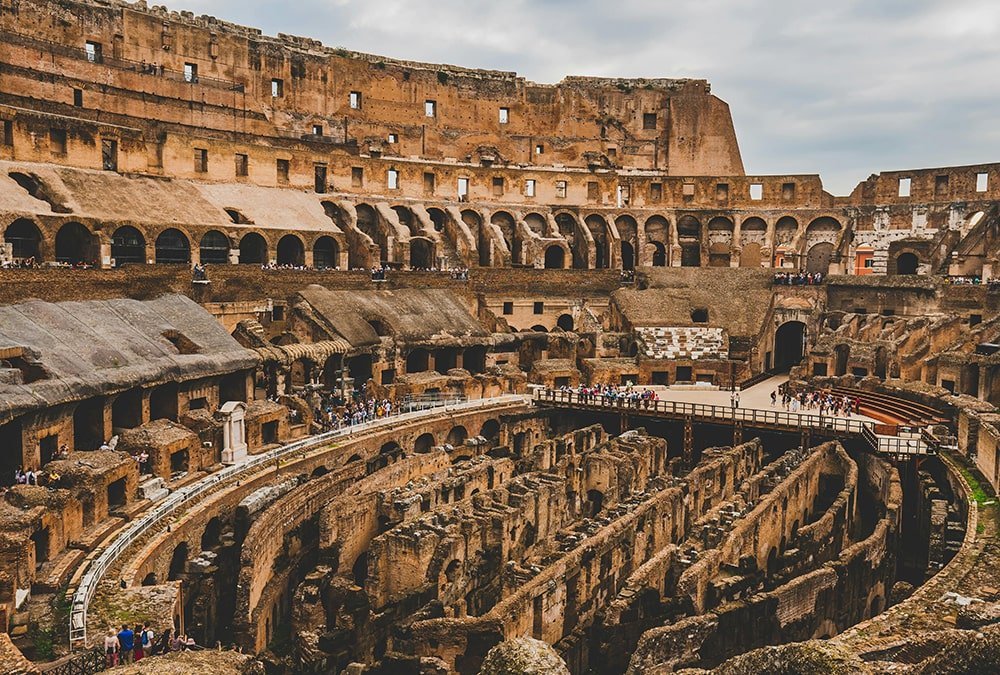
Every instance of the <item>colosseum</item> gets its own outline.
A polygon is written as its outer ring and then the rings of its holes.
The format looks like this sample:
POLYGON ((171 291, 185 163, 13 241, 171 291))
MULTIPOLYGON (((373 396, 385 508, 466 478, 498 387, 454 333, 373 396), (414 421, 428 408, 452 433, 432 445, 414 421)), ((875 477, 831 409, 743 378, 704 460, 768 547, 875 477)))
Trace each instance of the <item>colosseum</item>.
POLYGON ((705 80, 568 77, 551 86, 512 73, 406 61, 342 49, 159 6, 113 0, 0 0, 0 665, 9 674, 188 673, 395 675, 1000 673, 1000 282, 1000 164, 876 172, 843 197, 828 193, 818 175, 747 175, 729 108, 705 80))

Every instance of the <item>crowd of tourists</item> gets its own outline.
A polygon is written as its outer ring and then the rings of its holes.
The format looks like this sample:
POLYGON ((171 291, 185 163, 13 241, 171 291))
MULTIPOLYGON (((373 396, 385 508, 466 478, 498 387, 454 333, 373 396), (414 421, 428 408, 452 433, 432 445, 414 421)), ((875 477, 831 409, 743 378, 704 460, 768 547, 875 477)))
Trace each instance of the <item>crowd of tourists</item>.
POLYGON ((366 398, 355 400, 345 404, 339 396, 325 395, 314 411, 314 419, 323 432, 344 428, 390 416, 396 410, 393 403, 390 399, 366 398))
POLYGON ((150 628, 148 623, 134 625, 134 629, 125 624, 117 634, 114 629, 109 629, 104 641, 107 668, 111 668, 121 664, 130 664, 148 658, 169 653, 200 648, 192 636, 182 634, 169 628, 158 635, 150 628))
POLYGON ((771 407, 777 407, 779 398, 781 407, 791 412, 807 412, 816 411, 821 415, 844 416, 849 418, 854 414, 860 414, 860 400, 857 396, 843 395, 836 395, 829 391, 812 389, 805 389, 795 392, 791 391, 786 384, 771 392, 771 407))
POLYGON ((34 256, 26 258, 0 261, 0 269, 33 269, 40 268, 41 266, 34 256))
POLYGON ((582 403, 605 403, 613 405, 623 404, 637 406, 642 405, 647 406, 658 399, 656 392, 646 388, 641 389, 631 384, 622 386, 606 385, 600 385, 586 386, 582 384, 576 387, 565 385, 559 388, 559 391, 576 393, 582 403))
MULTIPOLYGON (((978 275, 967 275, 965 276, 949 276, 945 278, 946 283, 954 285, 981 285, 983 282, 982 278, 978 275)), ((993 283, 992 279, 989 283, 993 283)))
POLYGON ((821 284, 824 278, 823 274, 819 272, 812 273, 800 271, 795 273, 789 272, 781 272, 774 274, 773 281, 775 285, 790 285, 794 286, 811 285, 817 285, 821 284))

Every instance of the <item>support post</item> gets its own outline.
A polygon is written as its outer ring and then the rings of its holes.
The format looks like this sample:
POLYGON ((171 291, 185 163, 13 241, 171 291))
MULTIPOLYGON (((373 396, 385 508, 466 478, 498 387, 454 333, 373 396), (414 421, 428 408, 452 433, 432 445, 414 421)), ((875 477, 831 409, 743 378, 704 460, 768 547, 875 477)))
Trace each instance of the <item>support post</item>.
POLYGON ((683 446, 683 457, 685 465, 689 467, 693 465, 693 419, 691 415, 686 415, 684 419, 683 446))
POLYGON ((737 420, 734 422, 733 433, 733 448, 743 443, 743 424, 742 420, 737 420))

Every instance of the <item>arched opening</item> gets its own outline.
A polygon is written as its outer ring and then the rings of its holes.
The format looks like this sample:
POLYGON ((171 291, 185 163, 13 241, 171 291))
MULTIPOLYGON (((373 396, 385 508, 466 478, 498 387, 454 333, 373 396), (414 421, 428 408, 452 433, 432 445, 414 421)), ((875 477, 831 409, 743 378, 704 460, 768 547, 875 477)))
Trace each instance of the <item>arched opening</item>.
POLYGON ((823 242, 814 245, 809 250, 807 254, 806 271, 812 274, 819 273, 824 275, 828 273, 830 265, 832 261, 834 252, 834 247, 833 243, 823 242))
POLYGON ((228 237, 218 230, 209 230, 202 238, 200 244, 199 259, 201 264, 225 264, 229 262, 230 244, 228 237))
POLYGON ((220 544, 222 527, 220 518, 216 516, 210 519, 203 532, 201 539, 201 550, 205 551, 210 550, 216 547, 220 544))
POLYGON ((602 269, 610 267, 610 242, 609 229, 607 223, 603 217, 596 215, 590 215, 585 218, 584 222, 591 234, 593 238, 595 246, 595 254, 594 267, 598 269, 602 269))
POLYGON ((323 366, 322 373, 322 381, 327 390, 332 391, 338 389, 342 375, 343 363, 343 358, 341 354, 332 354, 326 360, 323 366))
POLYGON ((34 258, 36 262, 41 262, 40 251, 41 233, 38 227, 31 221, 27 219, 17 219, 7 227, 4 234, 4 241, 12 246, 12 255, 15 260, 23 260, 34 258))
POLYGON ((551 245, 546 249, 544 257, 544 267, 547 269, 563 269, 565 266, 565 252, 563 248, 557 245, 551 245))
POLYGON ((253 232, 249 232, 240 240, 239 251, 239 264, 262 264, 267 262, 267 244, 264 238, 260 234, 253 232))
POLYGON ((635 260, 635 250, 631 243, 622 240, 621 245, 621 251, 622 269, 627 270, 634 270, 636 265, 635 260))
POLYGON ((155 263, 170 264, 186 264, 190 262, 190 245, 186 236, 174 227, 161 232, 155 242, 155 263))
POLYGON ((445 570, 445 577, 448 583, 454 583, 458 578, 461 567, 460 561, 456 559, 451 561, 447 566, 445 570))
POLYGON ((574 324, 573 317, 569 314, 563 314, 558 317, 557 322, 557 326, 561 329, 568 332, 572 332, 574 329, 574 324))
POLYGON ((774 362, 776 370, 780 372, 786 371, 801 361, 804 355, 806 334, 806 327, 804 323, 797 321, 789 321, 778 328, 775 334, 774 362))
POLYGON ((896 273, 899 275, 916 275, 919 265, 919 259, 914 253, 906 252, 899 255, 896 259, 896 273))
POLYGON ((281 265, 300 266, 304 265, 304 246, 301 239, 294 235, 289 234, 282 237, 279 241, 277 247, 277 264, 281 265))
POLYGON ((412 349, 407 356, 406 361, 406 373, 417 373, 429 371, 429 354, 428 350, 422 348, 412 349))
POLYGON ((467 441, 468 433, 464 426, 459 425, 452 428, 449 432, 446 439, 446 443, 456 447, 463 445, 467 441))
POLYGON ((150 586, 157 585, 157 577, 155 572, 151 572, 142 579, 141 586, 150 586))
POLYGON ((172 554, 168 572, 168 581, 178 580, 185 570, 188 554, 188 546, 187 542, 181 542, 174 550, 172 554))
POLYGON ((122 430, 136 428, 142 424, 142 390, 138 387, 119 394, 112 404, 112 424, 113 430, 122 430))
POLYGON ((427 209, 427 213, 432 222, 435 231, 440 233, 444 232, 446 223, 448 218, 444 211, 440 209, 431 207, 427 209))
POLYGON ((499 435, 500 429, 500 425, 498 421, 494 419, 489 419, 482 426, 479 435, 489 440, 495 440, 499 435))
POLYGON ((694 216, 684 215, 677 221, 677 229, 678 241, 681 247, 681 266, 688 267, 696 267, 701 265, 701 224, 694 216))
POLYGON ((424 433, 417 438, 414 443, 414 452, 418 454, 424 454, 430 451, 435 444, 435 440, 432 434, 428 433, 424 433))
POLYGON ((178 389, 176 383, 167 383, 157 387, 150 393, 150 420, 165 419, 176 421, 178 409, 178 389))
POLYGON ((365 386, 372 378, 372 356, 369 354, 363 354, 348 359, 348 368, 349 374, 354 383, 353 386, 355 390, 363 390, 365 386))
POLYGON ((78 403, 73 415, 74 445, 75 450, 97 450, 106 440, 104 436, 104 400, 100 398, 91 398, 78 403))
POLYGON ((413 269, 431 269, 433 266, 433 244, 430 240, 420 237, 410 239, 410 267, 413 269))
POLYGON ((146 243, 144 237, 136 228, 129 226, 124 226, 117 229, 112 236, 111 245, 111 255, 117 267, 126 264, 144 264, 146 260, 146 243))
POLYGON ((366 204, 360 204, 355 207, 357 216, 357 227, 360 231, 369 236, 379 249, 379 260, 385 263, 388 259, 388 249, 386 237, 379 227, 379 217, 374 208, 366 204))
POLYGON ((652 259, 652 267, 664 267, 667 263, 667 252, 664 244, 658 241, 650 242, 654 248, 652 259))
POLYGON ((323 236, 317 239, 313 247, 313 267, 320 270, 338 268, 340 255, 339 246, 336 240, 329 236, 323 236))
POLYGON ((368 552, 366 551, 359 555, 352 566, 352 576, 356 585, 363 586, 368 576, 368 552))
POLYGON ((492 253, 492 240, 483 222, 482 216, 474 211, 467 209, 461 212, 461 219, 473 234, 476 240, 477 251, 478 255, 478 262, 481 267, 487 267, 491 265, 492 253))
POLYGON ((74 265, 81 264, 94 264, 96 257, 94 253, 94 238, 92 234, 84 225, 74 222, 64 224, 58 231, 55 240, 55 257, 57 261, 74 265))
POLYGON ((463 366, 470 374, 475 375, 483 373, 486 368, 486 356, 487 352, 486 347, 480 345, 467 348, 463 354, 463 366))
POLYGON ((768 554, 766 565, 766 571, 768 579, 772 579, 778 571, 778 552, 776 547, 772 547, 768 554))
POLYGON ((834 349, 835 362, 834 367, 834 376, 841 376, 846 375, 850 353, 850 346, 846 344, 839 344, 834 349))
MULTIPOLYGON (((499 229, 510 253, 512 264, 523 264, 523 254, 520 237, 518 236, 516 223, 512 215, 503 211, 498 211, 491 215, 490 219, 490 223, 499 229)), ((499 263, 495 256, 494 265, 499 263)))
POLYGON ((732 240, 735 227, 732 220, 723 216, 718 216, 711 219, 708 224, 709 254, 709 266, 716 267, 730 267, 732 240))

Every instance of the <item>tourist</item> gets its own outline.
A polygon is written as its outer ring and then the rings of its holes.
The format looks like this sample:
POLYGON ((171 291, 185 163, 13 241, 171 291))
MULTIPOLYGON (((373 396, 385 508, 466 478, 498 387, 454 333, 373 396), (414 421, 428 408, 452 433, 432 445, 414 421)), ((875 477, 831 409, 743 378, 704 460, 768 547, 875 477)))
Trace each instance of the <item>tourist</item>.
POLYGON ((175 652, 182 650, 182 637, 179 633, 175 633, 174 637, 169 641, 169 652, 175 652))
POLYGON ((172 635, 172 629, 167 627, 161 635, 159 640, 153 650, 153 655, 160 655, 165 654, 171 649, 172 635))
POLYGON ((126 664, 131 664, 133 660, 134 640, 135 636, 133 631, 127 625, 123 625, 121 630, 117 635, 120 647, 120 662, 126 664))
POLYGON ((192 635, 187 635, 185 640, 184 645, 185 650, 192 650, 196 648, 196 642, 192 635))
POLYGON ((142 626, 137 623, 133 630, 134 642, 134 647, 133 651, 134 657, 134 661, 139 661, 145 656, 145 651, 142 639, 142 626))
POLYGON ((148 623, 143 623, 139 632, 138 642, 142 650, 143 656, 148 657, 153 655, 155 633, 149 627, 148 623))
POLYGON ((113 629, 109 628, 107 635, 104 640, 104 646, 106 657, 106 668, 112 668, 118 665, 119 659, 119 641, 113 629))
POLYGON ((775 405, 777 400, 777 390, 773 390, 770 395, 770 405, 772 408, 776 406, 775 405))

